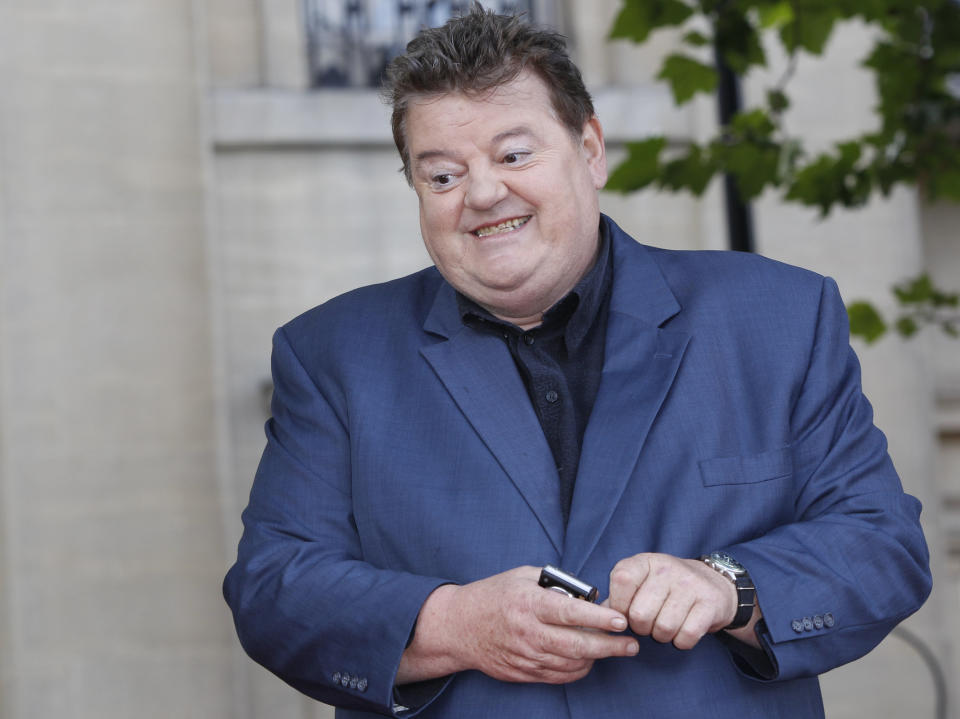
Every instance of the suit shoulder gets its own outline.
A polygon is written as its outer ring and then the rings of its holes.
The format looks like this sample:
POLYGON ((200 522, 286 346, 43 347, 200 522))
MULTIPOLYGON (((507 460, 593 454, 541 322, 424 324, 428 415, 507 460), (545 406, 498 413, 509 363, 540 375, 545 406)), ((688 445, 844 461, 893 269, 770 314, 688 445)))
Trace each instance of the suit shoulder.
POLYGON ((699 277, 708 277, 720 283, 732 281, 754 280, 761 281, 775 280, 819 285, 824 276, 812 271, 753 253, 724 250, 675 250, 652 247, 646 247, 665 272, 671 275, 678 273, 693 274, 699 277))
POLYGON ((682 305, 687 305, 696 299, 738 306, 748 305, 754 308, 767 303, 779 304, 818 303, 826 277, 812 271, 751 253, 714 250, 671 250, 648 248, 682 305))
POLYGON ((391 334, 421 328, 443 279, 435 267, 430 267, 407 276, 381 283, 360 287, 335 297, 305 312, 291 320, 280 329, 294 345, 306 350, 330 347, 335 344, 361 345, 369 349, 370 338, 385 337, 391 334))

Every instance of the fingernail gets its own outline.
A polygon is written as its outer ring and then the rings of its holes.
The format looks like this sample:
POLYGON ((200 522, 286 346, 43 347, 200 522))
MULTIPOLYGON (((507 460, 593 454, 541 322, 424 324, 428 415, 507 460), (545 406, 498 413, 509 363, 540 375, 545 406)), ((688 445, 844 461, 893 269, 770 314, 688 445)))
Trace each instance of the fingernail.
POLYGON ((627 623, 625 619, 621 617, 618 617, 613 619, 611 623, 613 628, 618 631, 623 630, 627 627, 627 623))
POLYGON ((630 655, 634 655, 638 654, 639 650, 639 645, 636 643, 631 643, 628 648, 628 652, 630 655))

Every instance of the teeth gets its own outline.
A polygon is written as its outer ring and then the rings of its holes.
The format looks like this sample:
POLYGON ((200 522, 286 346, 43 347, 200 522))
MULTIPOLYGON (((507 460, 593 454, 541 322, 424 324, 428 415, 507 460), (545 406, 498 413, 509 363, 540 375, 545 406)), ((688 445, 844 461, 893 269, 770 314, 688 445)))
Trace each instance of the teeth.
POLYGON ((517 218, 506 221, 495 226, 484 227, 476 231, 475 234, 479 237, 483 237, 517 228, 529 221, 530 217, 529 216, 522 218, 517 218))

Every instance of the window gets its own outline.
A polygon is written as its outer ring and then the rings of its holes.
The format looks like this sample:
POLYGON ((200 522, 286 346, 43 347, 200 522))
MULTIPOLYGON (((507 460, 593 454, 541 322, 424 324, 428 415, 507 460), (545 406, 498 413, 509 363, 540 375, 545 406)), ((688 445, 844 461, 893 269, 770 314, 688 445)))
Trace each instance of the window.
MULTIPOLYGON (((403 51, 408 41, 423 27, 437 26, 466 11, 470 4, 469 0, 303 0, 310 81, 312 87, 370 88, 379 86, 382 73, 391 59, 403 51)), ((506 13, 523 12, 534 22, 548 21, 538 9, 542 3, 533 0, 487 1, 481 3, 487 8, 506 13)))

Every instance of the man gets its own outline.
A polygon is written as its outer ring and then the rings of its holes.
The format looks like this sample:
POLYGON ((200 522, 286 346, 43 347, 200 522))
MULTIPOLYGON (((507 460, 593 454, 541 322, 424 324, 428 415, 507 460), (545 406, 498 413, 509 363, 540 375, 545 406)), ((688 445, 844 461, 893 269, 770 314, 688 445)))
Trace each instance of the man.
POLYGON ((752 255, 663 251, 639 245, 598 211, 598 192, 607 178, 602 127, 560 37, 475 7, 466 16, 420 34, 389 70, 394 138, 419 201, 422 237, 436 266, 406 278, 351 292, 297 318, 276 333, 273 360, 275 388, 267 445, 244 516, 245 532, 224 590, 249 655, 310 696, 341 707, 337 716, 510 717, 822 717, 816 674, 863 655, 923 602, 931 587, 917 501, 903 493, 863 394, 836 285, 828 279, 752 255), (555 564, 600 589, 601 604, 572 598, 538 586, 541 566, 555 564))

